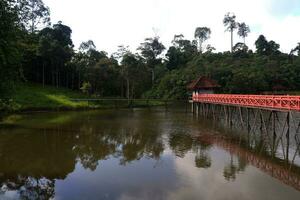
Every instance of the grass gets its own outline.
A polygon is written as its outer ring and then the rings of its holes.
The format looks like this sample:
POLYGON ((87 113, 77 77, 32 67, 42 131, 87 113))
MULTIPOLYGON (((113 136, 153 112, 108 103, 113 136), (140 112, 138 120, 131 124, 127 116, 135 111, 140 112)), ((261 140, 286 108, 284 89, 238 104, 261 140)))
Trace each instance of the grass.
MULTIPOLYGON (((72 101, 72 99, 89 99, 93 98, 76 91, 74 91, 67 89, 59 88, 48 86, 42 87, 42 85, 38 84, 27 83, 27 84, 18 85, 14 94, 12 98, 12 102, 10 106, 5 109, 13 112, 24 111, 37 111, 60 110, 75 110, 89 108, 89 109, 104 108, 117 108, 134 107, 138 107, 155 106, 164 105, 164 102, 159 100, 135 100, 129 104, 127 100, 113 100, 109 99, 105 100, 89 102, 85 101, 72 101)), ((0 109, 1 111, 1 104, 0 109)))
POLYGON ((76 109, 88 107, 88 102, 74 102, 69 99, 76 98, 87 98, 87 96, 75 91, 47 86, 43 87, 37 84, 26 84, 17 86, 15 94, 12 98, 14 102, 14 110, 40 110, 63 109, 76 109))

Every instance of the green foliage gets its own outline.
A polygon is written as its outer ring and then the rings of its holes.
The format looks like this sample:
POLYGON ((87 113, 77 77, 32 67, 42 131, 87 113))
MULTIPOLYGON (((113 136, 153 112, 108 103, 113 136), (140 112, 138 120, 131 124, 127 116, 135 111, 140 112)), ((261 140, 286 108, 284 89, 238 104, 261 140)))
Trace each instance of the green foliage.
POLYGON ((159 57, 165 49, 165 46, 159 41, 159 37, 156 37, 152 38, 147 38, 146 37, 145 42, 141 43, 141 46, 137 49, 140 50, 141 54, 145 60, 145 62, 150 69, 151 69, 152 77, 152 86, 154 85, 155 79, 155 69, 154 71, 155 66, 159 65, 162 63, 162 59, 160 58, 159 57))
POLYGON ((13 90, 17 75, 18 70, 20 66, 20 60, 21 56, 19 50, 19 42, 14 39, 18 37, 20 32, 18 28, 18 19, 17 10, 13 6, 14 1, 10 0, 0 0, 0 81, 0 90, 1 98, 8 98, 13 90))
POLYGON ((90 83, 88 82, 85 82, 81 85, 83 86, 79 89, 85 94, 90 95, 92 87, 90 83))
POLYGON ((268 41, 267 41, 265 37, 262 35, 261 34, 257 40, 256 40, 255 44, 257 51, 258 54, 261 55, 272 55, 281 53, 279 51, 280 45, 273 41, 274 40, 268 41))

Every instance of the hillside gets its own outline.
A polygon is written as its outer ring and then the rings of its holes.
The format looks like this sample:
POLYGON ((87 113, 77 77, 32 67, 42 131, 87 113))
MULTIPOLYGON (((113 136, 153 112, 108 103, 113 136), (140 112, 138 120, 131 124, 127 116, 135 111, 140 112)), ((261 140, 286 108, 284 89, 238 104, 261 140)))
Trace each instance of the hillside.
POLYGON ((69 99, 76 98, 87 98, 86 96, 78 92, 73 91, 68 89, 64 89, 47 86, 43 87, 39 84, 26 84, 22 85, 18 85, 14 94, 12 98, 13 100, 13 110, 42 110, 65 109, 77 109, 81 108, 88 107, 87 102, 73 102, 69 99))

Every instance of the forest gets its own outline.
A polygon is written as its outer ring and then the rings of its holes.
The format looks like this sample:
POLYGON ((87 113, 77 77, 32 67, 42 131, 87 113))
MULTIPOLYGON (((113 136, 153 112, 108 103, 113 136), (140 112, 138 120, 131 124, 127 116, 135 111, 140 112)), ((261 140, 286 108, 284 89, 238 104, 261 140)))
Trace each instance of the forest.
POLYGON ((41 87, 50 86, 61 88, 66 88, 97 97, 172 99, 186 99, 188 94, 186 87, 189 82, 201 75, 209 76, 221 85, 219 93, 252 93, 259 94, 264 93, 283 92, 296 93, 300 86, 300 42, 291 48, 290 54, 279 51, 281 45, 261 34, 256 41, 254 50, 248 48, 245 41, 251 29, 246 23, 237 21, 234 13, 227 13, 219 22, 224 24, 224 30, 231 33, 231 47, 230 51, 222 52, 216 52, 215 48, 208 43, 212 30, 208 27, 195 27, 194 40, 188 40, 181 34, 175 34, 171 44, 168 48, 160 41, 159 36, 150 37, 141 42, 135 53, 131 52, 127 46, 120 45, 117 52, 110 55, 103 50, 98 50, 92 40, 82 42, 79 48, 75 49, 72 39, 72 28, 60 21, 51 25, 49 8, 40 0, 0 0, 0 99, 11 99, 17 85, 32 83, 40 84, 41 87), (234 36, 244 38, 244 43, 233 43, 234 36))

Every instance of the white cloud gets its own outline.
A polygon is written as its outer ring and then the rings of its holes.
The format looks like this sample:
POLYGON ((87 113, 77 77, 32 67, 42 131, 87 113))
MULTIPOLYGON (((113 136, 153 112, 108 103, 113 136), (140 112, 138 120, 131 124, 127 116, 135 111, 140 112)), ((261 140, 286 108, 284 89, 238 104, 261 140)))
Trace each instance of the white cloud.
MULTIPOLYGON (((51 0, 44 0, 51 10, 52 23, 55 23, 60 20, 65 24, 71 27, 73 31, 73 41, 77 47, 83 41, 90 39, 94 40, 99 50, 104 50, 111 53, 117 50, 117 46, 121 44, 130 45, 132 50, 135 50, 144 38, 153 36, 156 31, 166 46, 168 46, 173 38, 174 34, 183 33, 187 39, 193 39, 194 30, 198 26, 207 26, 211 28, 212 32, 211 38, 208 42, 219 51, 229 50, 230 46, 230 37, 229 33, 225 33, 222 21, 225 13, 229 11, 234 12, 237 16, 237 20, 245 22, 252 28, 252 32, 246 40, 250 48, 254 48, 254 43, 259 34, 263 34, 270 40, 274 40, 281 45, 281 50, 287 52, 299 42, 300 28, 296 25, 300 20, 300 16, 290 15, 286 12, 284 16, 276 17, 272 11, 279 6, 274 6, 274 0, 212 0, 208 1, 204 0, 100 0, 61 0, 57 1, 51 0)), ((237 35, 235 35, 235 42, 240 41, 237 35)))

